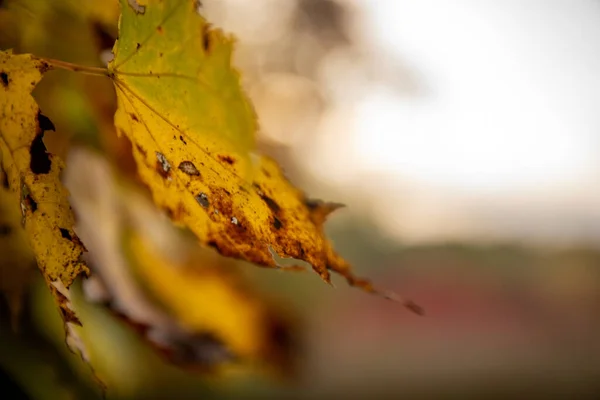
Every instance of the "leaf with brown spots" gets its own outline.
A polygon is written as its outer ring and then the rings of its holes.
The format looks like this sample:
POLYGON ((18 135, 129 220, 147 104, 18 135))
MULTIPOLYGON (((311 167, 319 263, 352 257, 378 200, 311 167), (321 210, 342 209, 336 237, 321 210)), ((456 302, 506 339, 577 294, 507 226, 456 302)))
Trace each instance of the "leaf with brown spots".
POLYGON ((323 232, 322 225, 327 214, 338 206, 305 203, 305 196, 288 181, 275 161, 255 154, 256 119, 252 106, 241 88, 239 74, 231 65, 234 39, 220 30, 212 28, 198 12, 197 0, 151 0, 144 2, 144 11, 140 12, 128 0, 121 0, 122 15, 119 26, 119 37, 113 49, 114 57, 107 68, 117 90, 118 108, 115 118, 116 128, 130 139, 141 178, 151 190, 155 203, 167 212, 173 220, 190 228, 202 242, 213 247, 226 256, 239 258, 267 267, 279 267, 273 257, 271 248, 278 256, 307 261, 326 282, 330 282, 330 270, 339 273, 352 285, 388 297, 392 296, 374 288, 369 281, 358 278, 352 273, 349 264, 337 254, 323 232))
MULTIPOLYGON (((65 322, 79 323, 69 303, 68 289, 78 275, 88 275, 88 269, 81 259, 85 249, 73 231, 74 218, 68 202, 68 193, 59 180, 63 165, 60 159, 47 152, 43 140, 44 132, 55 129, 52 122, 40 112, 31 92, 49 68, 48 64, 29 55, 14 55, 3 50, 0 54, 0 74, 6 77, 6 84, 0 85, 0 151, 3 187, 3 208, 7 215, 19 215, 17 225, 13 217, 9 226, 11 231, 21 230, 59 306, 65 322)), ((12 242, 20 247, 21 240, 12 242)))
MULTIPOLYGON (((75 149, 69 158, 70 166, 65 175, 65 183, 71 190, 72 205, 80 217, 77 227, 90 252, 89 258, 94 267, 94 276, 84 283, 88 298, 104 303, 147 342, 169 361, 184 368, 199 372, 216 372, 215 377, 231 377, 227 372, 234 370, 238 373, 293 372, 296 338, 294 321, 260 293, 252 288, 239 272, 234 262, 209 249, 199 246, 192 236, 176 228, 165 218, 141 189, 118 176, 106 160, 90 151, 75 149)), ((112 372, 105 369, 106 348, 89 345, 90 361, 112 388, 112 372)), ((86 315, 81 307, 85 326, 81 335, 91 344, 96 331, 87 325, 86 315)))

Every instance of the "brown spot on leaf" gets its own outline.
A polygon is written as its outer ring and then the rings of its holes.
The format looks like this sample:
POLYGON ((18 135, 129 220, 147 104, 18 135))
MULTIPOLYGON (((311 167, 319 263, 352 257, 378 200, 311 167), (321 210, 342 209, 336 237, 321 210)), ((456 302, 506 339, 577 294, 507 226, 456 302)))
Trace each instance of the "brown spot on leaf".
POLYGON ((130 116, 133 121, 139 122, 139 120, 137 116, 133 113, 130 113, 130 116))
POLYGON ((273 227, 278 230, 282 228, 283 226, 282 222, 276 217, 274 215, 273 220, 273 227))
POLYGON ((194 164, 190 161, 184 161, 179 164, 178 169, 190 176, 198 176, 201 174, 200 173, 194 164))
POLYGON ((300 259, 303 259, 306 253, 303 247, 301 242, 298 242, 298 254, 300 255, 300 259))
POLYGON ((202 207, 207 208, 209 207, 210 203, 208 197, 205 193, 201 193, 195 197, 196 200, 202 207))
POLYGON ((279 205, 271 198, 265 194, 263 193, 259 194, 261 198, 271 210, 275 213, 280 213, 281 209, 279 205))
POLYGON ((235 159, 228 155, 219 155, 217 156, 220 161, 226 163, 230 165, 232 165, 235 163, 235 159))
POLYGON ((141 147, 137 142, 135 145, 137 150, 145 157, 147 156, 147 153, 145 149, 141 147))
POLYGON ((164 31, 163 27, 160 24, 156 29, 159 34, 162 34, 164 31))
POLYGON ((218 220, 230 221, 225 226, 225 235, 216 237, 213 240, 219 243, 219 251, 222 255, 240 257, 239 248, 240 244, 245 247, 244 258, 250 260, 259 260, 265 256, 255 255, 250 254, 255 252, 261 254, 260 250, 261 244, 257 243, 256 233, 252 230, 252 225, 245 217, 243 213, 236 212, 230 195, 224 188, 212 188, 211 202, 211 206, 219 210, 219 215, 214 215, 215 221, 218 220))
POLYGON ((0 80, 5 88, 8 87, 9 81, 8 75, 6 72, 2 71, 1 73, 0 71, 0 80))
POLYGON ((66 239, 71 241, 72 239, 71 235, 68 229, 63 228, 59 228, 62 238, 66 239))
POLYGON ((208 53, 210 51, 212 42, 210 34, 209 26, 206 23, 203 27, 202 34, 203 47, 206 53, 207 52, 208 53))
POLYGON ((183 137, 184 136, 180 135, 179 138, 181 142, 185 145, 187 145, 187 143, 183 137))
POLYGON ((140 43, 136 43, 136 50, 139 50, 140 49, 142 45, 140 43))

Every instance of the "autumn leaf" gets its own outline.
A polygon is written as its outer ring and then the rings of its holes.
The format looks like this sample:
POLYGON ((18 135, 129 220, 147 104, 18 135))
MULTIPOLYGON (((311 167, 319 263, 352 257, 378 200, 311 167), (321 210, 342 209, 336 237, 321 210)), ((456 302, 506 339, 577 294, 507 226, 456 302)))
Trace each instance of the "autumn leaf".
POLYGON ((73 229, 74 218, 68 202, 68 194, 60 181, 60 174, 63 168, 63 161, 47 152, 43 139, 45 131, 54 130, 52 122, 40 112, 39 108, 30 93, 49 68, 48 64, 30 55, 14 55, 9 51, 2 51, 0 57, 0 144, 2 175, 6 178, 3 182, 4 188, 13 194, 9 212, 20 210, 21 218, 20 223, 42 273, 55 297, 65 321, 77 324, 78 320, 70 306, 68 298, 68 289, 78 275, 87 275, 89 270, 81 258, 85 249, 73 229))
POLYGON ((133 272, 162 307, 170 312, 186 332, 199 332, 195 335, 186 335, 188 342, 210 339, 211 351, 196 345, 197 349, 186 354, 181 346, 170 354, 170 359, 177 364, 195 366, 203 363, 213 367, 222 364, 227 367, 239 366, 262 367, 261 363, 278 372, 291 370, 290 359, 286 356, 292 344, 288 339, 291 330, 284 319, 270 308, 268 302, 249 289, 245 282, 233 272, 233 266, 224 262, 222 256, 214 257, 200 251, 190 252, 184 260, 176 261, 161 252, 157 244, 139 232, 132 232, 124 238, 133 272))
MULTIPOLYGON (((286 316, 276 310, 268 300, 248 286, 231 261, 209 249, 199 246, 194 238, 174 227, 154 205, 142 189, 122 177, 118 177, 104 158, 84 149, 75 148, 69 158, 69 166, 65 175, 65 184, 70 188, 73 207, 81 217, 77 223, 77 229, 90 251, 89 258, 95 274, 84 285, 89 298, 104 304, 171 362, 182 367, 203 372, 222 372, 225 377, 230 371, 251 373, 267 371, 290 372, 293 368, 290 353, 293 347, 291 324, 286 316)), ((89 350, 91 362, 99 374, 111 374, 102 365, 106 359, 92 346, 87 346, 89 350)), ((84 314, 82 336, 92 336, 88 330, 84 314)))
MULTIPOLYGON (((389 297, 393 295, 376 290, 369 281, 356 277, 345 260, 337 254, 323 233, 322 224, 327 214, 339 206, 311 201, 288 181, 275 161, 255 153, 256 115, 241 87, 239 74, 231 65, 234 39, 220 30, 212 28, 198 12, 198 2, 191 0, 173 0, 138 2, 121 0, 122 13, 119 25, 119 37, 113 49, 114 57, 107 68, 117 90, 118 106, 115 122, 119 134, 127 136, 133 144, 133 152, 142 179, 151 190, 155 203, 167 212, 173 220, 188 227, 203 243, 213 247, 224 255, 247 260, 262 266, 278 268, 272 252, 281 257, 307 261, 325 282, 330 282, 330 270, 345 276, 348 284, 389 297)), ((413 310, 419 311, 413 303, 406 302, 413 310)))

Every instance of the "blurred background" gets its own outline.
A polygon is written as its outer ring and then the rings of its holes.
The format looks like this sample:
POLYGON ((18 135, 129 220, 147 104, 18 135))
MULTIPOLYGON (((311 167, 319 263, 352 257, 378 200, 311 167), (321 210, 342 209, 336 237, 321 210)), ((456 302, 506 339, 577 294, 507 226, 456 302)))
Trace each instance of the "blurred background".
MULTIPOLYGON (((594 0, 550 1, 444 0, 202 0, 202 13, 212 22, 239 37, 235 61, 260 117, 259 148, 277 159, 295 184, 313 197, 347 204, 330 218, 326 228, 338 251, 354 265, 357 273, 414 300, 426 310, 426 317, 415 316, 394 304, 347 287, 338 279, 333 290, 313 275, 264 270, 236 262, 235 269, 247 284, 284 310, 276 311, 295 340, 277 345, 296 372, 288 380, 253 378, 234 383, 222 378, 216 386, 200 375, 175 368, 97 305, 82 305, 91 324, 105 330, 90 338, 87 347, 103 345, 111 355, 105 371, 121 366, 109 385, 108 398, 334 398, 391 398, 520 397, 596 398, 600 391, 600 249, 600 118, 595 106, 600 102, 600 2, 594 0)), ((2 4, 0 46, 93 66, 105 64, 116 34, 117 4, 63 0, 49 6, 32 0, 2 4)), ((67 158, 67 169, 87 165, 94 157, 75 148, 93 148, 118 167, 116 174, 136 179, 127 148, 111 131, 114 99, 109 82, 57 72, 45 78, 34 93, 42 110, 58 126, 55 138, 46 137, 48 147, 67 158)), ((25 371, 39 370, 42 381, 75 397, 98 395, 87 367, 62 348, 62 328, 39 279, 34 279, 27 302, 28 339, 15 335, 3 321, 0 363, 8 381, 34 397, 13 360, 21 359, 25 371)), ((77 193, 66 179, 77 209, 77 193)))

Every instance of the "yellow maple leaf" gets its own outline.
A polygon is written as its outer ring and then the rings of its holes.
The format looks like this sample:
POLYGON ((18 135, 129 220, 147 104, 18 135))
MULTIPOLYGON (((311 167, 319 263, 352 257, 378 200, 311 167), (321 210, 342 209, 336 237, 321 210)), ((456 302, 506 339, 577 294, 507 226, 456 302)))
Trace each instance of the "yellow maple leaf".
MULTIPOLYGON (((137 1, 121 0, 122 15, 119 24, 119 37, 113 49, 114 57, 107 68, 117 90, 118 108, 114 121, 119 134, 127 136, 133 144, 133 151, 141 177, 151 190, 155 203, 167 212, 173 220, 190 228, 202 242, 213 247, 224 255, 247 260, 266 267, 278 267, 271 251, 282 257, 307 261, 326 282, 330 281, 330 270, 339 273, 352 285, 390 297, 389 293, 379 292, 368 281, 354 276, 347 262, 337 254, 323 233, 322 224, 327 214, 339 206, 310 201, 288 181, 275 161, 255 154, 256 118, 252 107, 241 87, 239 74, 231 65, 233 38, 210 26, 198 12, 198 2, 191 0, 137 1)), ((404 303, 418 311, 412 302, 404 303)))
MULTIPOLYGON (((294 364, 291 356, 294 346, 293 321, 245 281, 232 261, 209 249, 198 246, 195 238, 174 227, 154 205, 141 188, 126 179, 117 176, 105 159, 89 151, 74 149, 64 179, 71 192, 72 205, 80 217, 77 228, 88 249, 94 273, 93 277, 85 282, 88 296, 104 303, 169 361, 183 367, 202 372, 220 372, 214 376, 230 376, 230 372, 243 374, 268 371, 289 373, 293 371, 294 364)), ((81 315, 84 326, 80 331, 93 365, 100 376, 110 376, 111 372, 103 349, 93 345, 95 332, 90 332, 83 305, 81 315)), ((81 305, 74 299, 76 307, 81 305)))
POLYGON ((9 51, 1 51, 0 56, 0 140, 1 168, 6 179, 3 183, 6 189, 13 193, 12 212, 20 209, 22 226, 40 269, 59 305, 65 322, 79 323, 69 304, 67 290, 77 276, 89 274, 88 268, 81 259, 85 249, 73 230, 74 217, 68 202, 68 193, 61 183, 59 175, 63 168, 63 161, 47 152, 43 141, 44 131, 55 130, 52 122, 40 112, 39 108, 30 93, 42 77, 42 74, 50 68, 46 62, 29 55, 14 55, 9 51))

